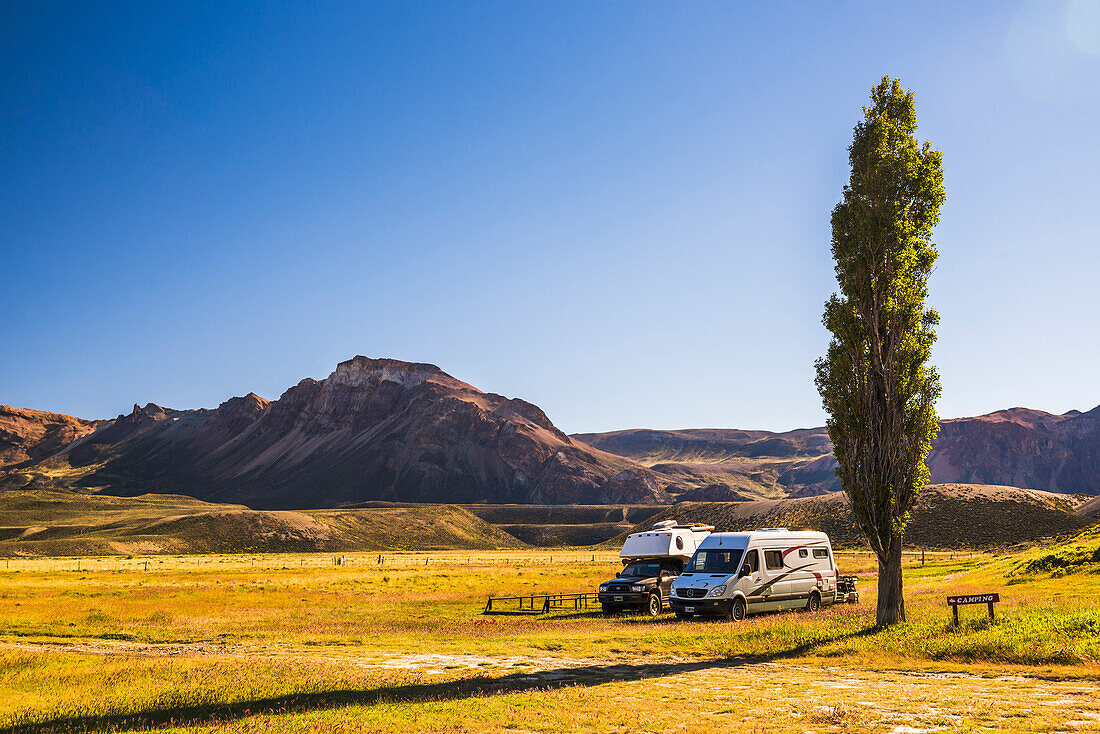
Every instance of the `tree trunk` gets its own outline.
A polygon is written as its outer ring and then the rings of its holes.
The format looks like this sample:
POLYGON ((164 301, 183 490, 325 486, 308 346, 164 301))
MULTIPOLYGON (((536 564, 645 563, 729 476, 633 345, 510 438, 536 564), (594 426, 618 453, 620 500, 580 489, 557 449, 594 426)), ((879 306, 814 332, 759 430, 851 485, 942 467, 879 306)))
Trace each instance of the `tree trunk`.
POLYGON ((902 538, 900 534, 893 538, 884 557, 879 556, 878 592, 876 622, 878 627, 885 627, 905 620, 904 602, 902 588, 902 538))

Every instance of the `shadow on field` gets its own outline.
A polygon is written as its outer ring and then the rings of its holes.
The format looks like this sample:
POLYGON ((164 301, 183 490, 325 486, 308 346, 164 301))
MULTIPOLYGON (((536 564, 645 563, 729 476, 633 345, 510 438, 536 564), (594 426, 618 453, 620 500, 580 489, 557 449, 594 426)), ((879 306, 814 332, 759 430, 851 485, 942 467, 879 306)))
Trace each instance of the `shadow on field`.
POLYGON ((575 686, 590 686, 613 682, 627 682, 672 676, 706 669, 735 669, 746 665, 776 661, 804 654, 823 644, 873 635, 878 631, 872 627, 857 632, 838 634, 830 638, 800 645, 771 655, 718 658, 707 660, 663 663, 595 665, 516 673, 495 677, 481 677, 432 683, 415 683, 368 689, 342 690, 296 694, 230 703, 158 708, 116 714, 60 717, 39 722, 0 727, 0 734, 42 734, 49 732, 143 730, 160 726, 205 726, 221 724, 260 714, 296 714, 354 706, 371 706, 381 703, 408 703, 451 701, 484 696, 547 690, 575 686))

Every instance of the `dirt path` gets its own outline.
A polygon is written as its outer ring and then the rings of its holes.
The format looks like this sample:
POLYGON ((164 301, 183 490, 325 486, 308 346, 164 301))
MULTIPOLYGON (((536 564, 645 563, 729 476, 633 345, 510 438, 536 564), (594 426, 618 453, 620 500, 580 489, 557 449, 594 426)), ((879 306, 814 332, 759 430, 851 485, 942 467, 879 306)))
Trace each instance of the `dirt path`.
POLYGON ((642 710, 653 706, 685 712, 684 732, 710 725, 751 729, 767 721, 767 731, 862 731, 901 734, 987 730, 1069 732, 1100 731, 1100 694, 1095 680, 1059 680, 993 670, 988 673, 872 670, 782 662, 752 662, 726 660, 609 658, 574 658, 536 655, 490 656, 440 653, 385 656, 351 649, 338 656, 284 646, 152 645, 121 641, 90 640, 64 644, 0 643, 0 649, 145 656, 198 655, 311 658, 336 667, 349 666, 479 678, 491 692, 505 693, 537 689, 587 689, 612 698, 617 704, 642 710))

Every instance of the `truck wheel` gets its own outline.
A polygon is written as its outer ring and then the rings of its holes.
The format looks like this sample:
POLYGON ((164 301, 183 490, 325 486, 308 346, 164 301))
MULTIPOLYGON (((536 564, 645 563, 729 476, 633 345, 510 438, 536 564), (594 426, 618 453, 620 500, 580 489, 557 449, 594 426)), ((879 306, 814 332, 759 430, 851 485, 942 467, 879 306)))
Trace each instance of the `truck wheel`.
POLYGON ((731 621, 741 621, 745 619, 747 612, 745 600, 739 597, 733 601, 727 618, 731 621))
POLYGON ((820 611, 821 605, 821 598, 819 592, 813 591, 810 595, 807 603, 806 610, 811 613, 820 611))
POLYGON ((656 593, 651 593, 648 598, 648 601, 646 609, 648 616, 655 617, 660 615, 662 610, 662 603, 660 595, 656 593))

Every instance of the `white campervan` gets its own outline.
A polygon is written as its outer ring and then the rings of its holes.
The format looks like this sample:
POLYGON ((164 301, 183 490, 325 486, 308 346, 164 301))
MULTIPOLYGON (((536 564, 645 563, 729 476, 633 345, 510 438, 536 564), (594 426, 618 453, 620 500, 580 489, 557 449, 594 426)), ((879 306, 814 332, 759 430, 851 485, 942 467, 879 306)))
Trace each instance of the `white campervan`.
POLYGON ((750 613, 798 608, 814 611, 837 600, 837 572, 829 539, 825 533, 813 531, 789 531, 783 527, 742 533, 713 533, 701 543, 690 561, 671 586, 670 605, 680 619, 698 615, 716 615, 739 621, 750 613))

